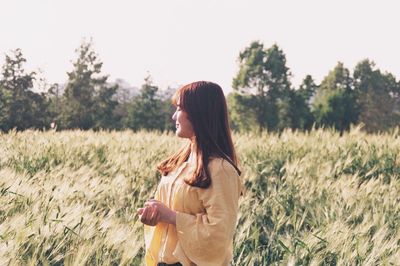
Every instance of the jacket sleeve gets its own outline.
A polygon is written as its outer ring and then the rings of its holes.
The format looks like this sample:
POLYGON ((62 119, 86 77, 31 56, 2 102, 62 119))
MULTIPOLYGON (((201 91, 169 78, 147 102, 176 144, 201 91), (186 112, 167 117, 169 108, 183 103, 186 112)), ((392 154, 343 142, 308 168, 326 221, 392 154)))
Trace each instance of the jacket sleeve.
POLYGON ((210 163, 209 169, 211 177, 211 184, 209 188, 199 190, 199 198, 203 203, 205 209, 205 213, 194 215, 178 212, 176 218, 176 225, 179 243, 188 258, 197 265, 221 265, 226 258, 232 244, 236 223, 238 208, 238 199, 241 191, 240 180, 235 168, 226 161, 220 159, 216 159, 210 163))

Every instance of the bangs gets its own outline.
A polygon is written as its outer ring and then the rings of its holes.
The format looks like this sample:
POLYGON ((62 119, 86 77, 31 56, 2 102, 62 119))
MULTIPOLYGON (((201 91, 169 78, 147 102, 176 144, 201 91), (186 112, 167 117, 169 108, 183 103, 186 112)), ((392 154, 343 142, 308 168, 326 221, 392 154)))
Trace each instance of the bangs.
POLYGON ((176 107, 178 107, 178 105, 181 109, 186 110, 185 105, 185 96, 186 92, 190 89, 190 86, 186 85, 177 90, 174 94, 171 99, 171 103, 176 107))
POLYGON ((171 99, 172 106, 173 104, 176 108, 178 106, 178 102, 180 98, 180 89, 178 89, 174 94, 171 99))

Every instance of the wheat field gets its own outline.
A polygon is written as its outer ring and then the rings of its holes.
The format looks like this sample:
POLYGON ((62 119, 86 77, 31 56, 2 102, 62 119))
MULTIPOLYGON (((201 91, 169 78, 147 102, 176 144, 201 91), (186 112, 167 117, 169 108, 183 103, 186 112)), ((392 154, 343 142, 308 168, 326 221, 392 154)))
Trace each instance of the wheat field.
MULTIPOLYGON (((367 135, 358 128, 354 128, 349 132, 342 135, 332 130, 316 130, 306 133, 285 131, 280 134, 234 134, 235 145, 240 159, 246 191, 240 202, 240 211, 234 245, 234 265, 400 265, 400 137, 399 130, 384 134, 367 135)), ((169 133, 123 131, 119 132, 70 131, 55 132, 25 131, 0 134, 0 265, 141 265, 144 252, 143 228, 136 214, 136 209, 152 196, 160 177, 154 165, 187 142, 169 133)))

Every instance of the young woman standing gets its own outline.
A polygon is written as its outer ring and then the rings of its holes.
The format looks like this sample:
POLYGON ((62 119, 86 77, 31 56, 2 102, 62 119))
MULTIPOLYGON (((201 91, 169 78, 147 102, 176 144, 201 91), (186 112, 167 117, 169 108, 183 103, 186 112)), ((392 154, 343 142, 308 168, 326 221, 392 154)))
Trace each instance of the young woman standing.
POLYGON ((145 235, 146 249, 145 262, 147 266, 164 265, 181 265, 185 266, 198 265, 202 266, 213 265, 229 265, 232 258, 233 235, 235 230, 238 210, 238 201, 242 187, 240 179, 240 172, 229 126, 226 101, 221 87, 214 83, 202 81, 186 85, 177 90, 173 98, 173 103, 177 108, 172 118, 176 124, 176 136, 190 140, 186 146, 159 164, 158 169, 163 175, 156 192, 155 199, 151 199, 146 202, 143 208, 138 209, 139 218, 145 225, 145 235))

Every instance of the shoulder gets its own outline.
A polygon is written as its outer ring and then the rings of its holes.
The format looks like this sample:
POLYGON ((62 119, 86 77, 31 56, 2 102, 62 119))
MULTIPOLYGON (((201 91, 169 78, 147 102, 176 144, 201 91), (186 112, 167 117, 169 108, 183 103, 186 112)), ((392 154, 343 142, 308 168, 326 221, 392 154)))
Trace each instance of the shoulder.
POLYGON ((211 179, 211 184, 210 189, 203 192, 207 194, 207 191, 210 193, 217 191, 221 192, 224 195, 235 195, 240 196, 243 189, 242 184, 241 177, 235 166, 232 165, 229 161, 222 158, 211 158, 208 164, 208 169, 211 179), (231 192, 238 192, 234 193, 231 192))
POLYGON ((239 175, 238 171, 237 170, 228 160, 218 157, 215 157, 211 158, 208 164, 208 169, 212 178, 216 176, 221 176, 219 175, 228 176, 234 176, 238 177, 239 175))

